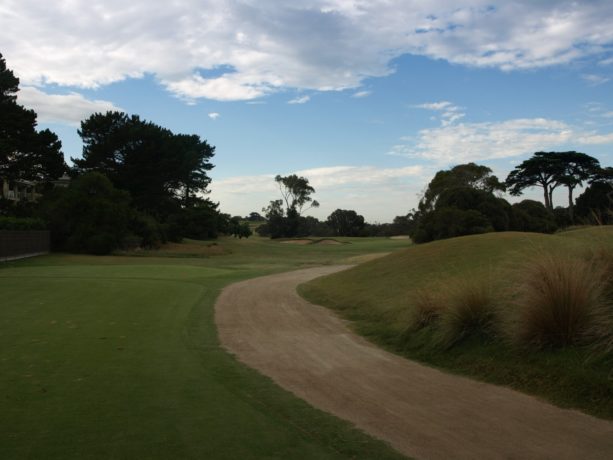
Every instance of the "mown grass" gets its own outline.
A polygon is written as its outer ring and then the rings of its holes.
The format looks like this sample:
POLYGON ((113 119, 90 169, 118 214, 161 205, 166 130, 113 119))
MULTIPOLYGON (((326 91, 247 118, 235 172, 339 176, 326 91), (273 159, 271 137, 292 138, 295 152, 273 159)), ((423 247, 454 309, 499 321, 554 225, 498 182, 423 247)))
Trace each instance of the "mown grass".
POLYGON ((211 242, 189 242, 190 248, 176 257, 177 247, 158 253, 140 253, 141 257, 123 256, 95 257, 58 254, 0 265, 0 458, 82 459, 87 458, 204 458, 227 459, 274 458, 402 458, 390 448, 356 430, 347 423, 320 412, 273 384, 270 380, 235 361, 219 345, 214 325, 213 304, 220 290, 231 282, 277 271, 338 262, 367 253, 390 251, 408 245, 404 242, 380 239, 349 240, 349 244, 334 246, 291 246, 256 238, 240 240, 220 239, 224 254, 214 255, 198 250, 198 245, 208 248, 211 242))
MULTIPOLYGON (((600 331, 600 337, 605 337, 599 350, 580 341, 571 341, 572 346, 527 346, 527 342, 543 343, 542 337, 535 339, 534 334, 520 343, 509 339, 509 325, 502 318, 517 315, 510 298, 519 296, 514 288, 518 273, 525 269, 525 262, 541 254, 561 254, 577 260, 588 260, 595 251, 610 251, 613 247, 613 229, 605 227, 579 229, 555 235, 546 235, 508 232, 465 237, 416 246, 343 272, 315 280, 300 287, 301 294, 311 301, 336 309, 345 317, 354 321, 355 329, 372 340, 399 354, 432 365, 494 383, 506 385, 541 397, 561 406, 577 408, 601 417, 613 418, 613 356, 607 352, 606 332, 600 331)), ((599 324, 606 329, 606 320, 600 320, 599 324)), ((611 314, 606 309, 601 315, 611 314)))

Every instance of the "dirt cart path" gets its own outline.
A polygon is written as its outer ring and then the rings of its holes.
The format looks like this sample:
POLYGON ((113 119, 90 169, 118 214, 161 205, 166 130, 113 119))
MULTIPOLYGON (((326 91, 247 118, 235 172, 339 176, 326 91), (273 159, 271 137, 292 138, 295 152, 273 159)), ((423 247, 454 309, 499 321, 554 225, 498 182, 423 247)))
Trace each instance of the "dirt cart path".
POLYGON ((296 294, 296 286, 305 281, 340 270, 346 267, 320 267, 253 279, 231 285, 224 290, 216 303, 216 322, 222 344, 241 361, 267 375, 280 385, 316 407, 352 422, 362 430, 388 442, 401 453, 420 459, 444 459, 455 458, 478 459, 510 458, 517 459, 613 459, 613 423, 597 419, 575 411, 560 409, 515 391, 444 373, 383 351, 351 332, 342 320, 325 308, 308 303, 296 294))

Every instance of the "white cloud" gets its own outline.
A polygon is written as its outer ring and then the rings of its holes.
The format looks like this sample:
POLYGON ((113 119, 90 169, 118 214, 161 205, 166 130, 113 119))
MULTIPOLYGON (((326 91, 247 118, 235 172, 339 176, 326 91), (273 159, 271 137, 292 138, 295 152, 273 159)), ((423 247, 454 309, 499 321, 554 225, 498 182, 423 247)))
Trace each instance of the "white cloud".
POLYGON ((597 86, 605 83, 611 80, 610 79, 610 78, 600 75, 592 74, 583 74, 581 77, 592 86, 597 86))
POLYGON ((288 101, 288 104, 302 104, 306 103, 310 100, 310 96, 306 95, 305 96, 297 97, 288 101))
POLYGON ((208 112, 208 117, 212 119, 212 120, 216 120, 220 117, 220 113, 214 112, 210 112, 209 114, 208 112))
POLYGON ((0 42, 10 67, 16 71, 26 86, 52 84, 92 88, 125 79, 153 75, 174 94, 186 99, 249 100, 288 88, 323 91, 358 88, 365 78, 387 75, 394 71, 389 62, 401 55, 409 53, 469 66, 492 67, 508 70, 534 68, 567 63, 593 56, 602 63, 610 63, 613 40, 613 6, 609 0, 578 2, 569 0, 517 1, 466 0, 462 6, 448 0, 374 0, 370 1, 312 0, 293 2, 239 0, 232 2, 221 0, 185 0, 174 2, 132 0, 128 9, 123 0, 44 2, 37 0, 3 0, 0 6, 0 42))
POLYGON ((423 109, 436 111, 441 113, 441 126, 447 126, 452 124, 466 115, 462 112, 460 107, 457 106, 448 101, 441 101, 439 102, 427 103, 416 105, 414 107, 423 109))
POLYGON ((609 57, 609 58, 599 61, 599 64, 604 66, 613 64, 613 57, 609 57))
POLYGON ((96 112, 103 113, 107 111, 118 110, 122 110, 109 101, 99 100, 91 100, 78 93, 72 92, 68 94, 48 94, 34 87, 28 86, 23 86, 18 93, 18 102, 28 108, 33 109, 37 113, 39 122, 48 123, 62 123, 74 126, 78 126, 80 122, 96 112))
POLYGON ((572 131, 564 124, 553 120, 539 119, 520 119, 494 123, 466 123, 442 126, 437 128, 420 130, 416 144, 403 144, 394 146, 390 154, 422 158, 434 161, 441 164, 449 164, 515 156, 528 153, 542 149, 549 145, 556 145, 566 142, 571 139, 572 131))
MULTIPOLYGON (((414 107, 438 112, 440 116, 440 127, 419 130, 416 136, 401 136, 403 143, 394 145, 388 153, 390 155, 425 159, 441 165, 446 165, 511 157, 527 154, 546 149, 575 144, 592 145, 613 143, 613 133, 601 133, 571 126, 565 122, 543 118, 516 119, 494 122, 472 122, 457 123, 465 115, 459 107, 448 101, 441 101, 415 105, 414 107)), ((588 103, 585 108, 590 112, 607 116, 601 103, 588 103)))
POLYGON ((362 90, 364 91, 359 91, 354 93, 352 96, 354 98, 363 98, 368 96, 372 94, 372 92, 370 91, 362 90))
POLYGON ((581 144, 588 145, 613 143, 613 134, 586 133, 563 122, 541 118, 533 119, 516 119, 498 122, 472 123, 462 123, 421 130, 415 142, 395 145, 388 154, 416 158, 422 158, 446 165, 518 156, 570 144, 581 144))
POLYGON ((592 145, 607 144, 613 144, 613 133, 604 134, 591 133, 580 136, 577 141, 582 144, 592 145))
MULTIPOLYGON (((335 166, 329 167, 314 168, 291 172, 307 178, 316 191, 315 198, 322 203, 320 208, 309 213, 323 219, 337 208, 353 209, 362 214, 370 221, 391 221, 395 215, 405 213, 417 203, 417 195, 430 178, 432 171, 421 166, 411 166, 396 168, 380 168, 373 166, 335 166)), ((211 185, 211 199, 220 201, 226 213, 245 215, 254 210, 259 212, 270 200, 279 198, 279 191, 274 181, 274 173, 255 176, 244 176, 219 179, 214 179, 211 185)))
POLYGON ((421 166, 410 166, 399 168, 379 168, 371 166, 365 166, 361 167, 353 166, 337 166, 331 167, 315 168, 298 171, 295 173, 308 178, 311 184, 322 189, 350 184, 381 184, 393 179, 404 178, 421 175, 425 169, 421 166))

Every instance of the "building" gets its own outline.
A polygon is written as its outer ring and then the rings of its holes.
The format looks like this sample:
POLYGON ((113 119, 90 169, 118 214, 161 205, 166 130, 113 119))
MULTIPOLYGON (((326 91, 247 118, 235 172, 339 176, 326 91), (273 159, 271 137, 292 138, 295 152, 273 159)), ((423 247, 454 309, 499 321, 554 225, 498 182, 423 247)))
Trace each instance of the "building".
MULTIPOLYGON (((21 180, 9 181, 4 179, 0 179, 2 184, 1 191, 1 197, 13 202, 22 202, 20 201, 34 202, 42 196, 37 190, 37 183, 34 181, 21 180)), ((71 179, 68 175, 64 174, 63 176, 53 182, 55 187, 68 187, 71 179)))
POLYGON ((40 194, 36 192, 36 183, 32 181, 21 180, 11 181, 2 179, 2 198, 15 202, 26 201, 30 202, 35 201, 40 197, 40 194))

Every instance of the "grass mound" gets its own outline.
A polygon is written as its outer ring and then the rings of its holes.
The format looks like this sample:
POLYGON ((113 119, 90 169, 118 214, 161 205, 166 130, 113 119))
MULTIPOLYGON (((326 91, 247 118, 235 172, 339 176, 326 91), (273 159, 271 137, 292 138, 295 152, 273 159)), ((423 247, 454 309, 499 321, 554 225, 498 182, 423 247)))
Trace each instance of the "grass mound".
POLYGON ((309 300, 335 309, 353 322, 357 331, 394 352, 446 369, 541 396, 562 406, 579 408, 600 416, 613 418, 613 382, 609 376, 613 365, 613 259, 608 256, 613 248, 613 229, 608 227, 589 227, 553 235, 510 232, 467 236, 415 246, 363 264, 350 270, 312 281, 300 287, 300 292, 309 300))

